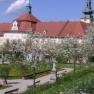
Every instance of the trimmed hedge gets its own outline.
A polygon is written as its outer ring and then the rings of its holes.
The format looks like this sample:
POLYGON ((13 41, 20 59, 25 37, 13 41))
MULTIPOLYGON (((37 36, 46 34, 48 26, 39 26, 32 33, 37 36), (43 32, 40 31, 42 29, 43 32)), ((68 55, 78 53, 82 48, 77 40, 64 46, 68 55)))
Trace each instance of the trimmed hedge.
MULTIPOLYGON (((7 74, 9 79, 16 79, 24 77, 31 78, 32 78, 33 72, 33 70, 32 65, 29 65, 25 64, 27 65, 19 64, 12 64, 8 65, 4 64, 5 65, 0 65, 0 73, 7 69, 6 67, 9 67, 9 70, 5 72, 9 72, 7 74), (2 68, 3 66, 3 70, 2 68)), ((36 77, 38 77, 49 74, 52 68, 52 65, 48 63, 38 63, 36 66, 36 77)), ((57 70, 62 70, 62 68, 67 67, 71 67, 72 69, 73 65, 74 64, 67 64, 57 63, 57 70)))

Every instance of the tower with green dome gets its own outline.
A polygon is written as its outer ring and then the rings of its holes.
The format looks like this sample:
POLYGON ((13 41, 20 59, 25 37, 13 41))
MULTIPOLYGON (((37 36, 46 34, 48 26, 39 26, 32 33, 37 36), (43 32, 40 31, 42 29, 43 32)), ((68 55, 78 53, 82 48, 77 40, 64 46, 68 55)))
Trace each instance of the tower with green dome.
POLYGON ((93 12, 94 12, 92 8, 92 0, 87 0, 86 2, 86 6, 84 10, 83 11, 84 16, 81 18, 81 21, 88 23, 92 22, 94 20, 93 16, 93 12))

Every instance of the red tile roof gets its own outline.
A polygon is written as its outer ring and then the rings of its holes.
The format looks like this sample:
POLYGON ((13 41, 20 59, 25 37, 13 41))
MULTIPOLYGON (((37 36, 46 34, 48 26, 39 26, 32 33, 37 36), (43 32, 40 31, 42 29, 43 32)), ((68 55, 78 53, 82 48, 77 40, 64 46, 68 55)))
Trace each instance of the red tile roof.
POLYGON ((70 36, 82 37, 86 34, 86 30, 88 25, 85 23, 78 21, 79 22, 73 21, 75 22, 71 22, 67 23, 67 25, 59 36, 61 37, 70 36))
POLYGON ((0 37, 4 37, 3 36, 5 32, 9 32, 11 28, 11 24, 9 23, 0 23, 0 37))
POLYGON ((36 27, 36 31, 40 32, 42 35, 45 29, 47 36, 52 37, 56 37, 57 36, 57 32, 58 34, 64 25, 66 23, 64 22, 41 22, 37 23, 36 27))
POLYGON ((6 31, 6 32, 10 31, 12 25, 10 24, 12 23, 0 23, 0 31, 6 31))
POLYGON ((87 24, 79 21, 70 22, 68 21, 66 22, 41 22, 37 23, 36 30, 37 31, 41 33, 43 33, 44 29, 45 31, 46 29, 47 33, 46 32, 47 36, 52 37, 60 37, 61 38, 67 36, 72 36, 81 37, 86 34, 85 33, 85 32, 87 28, 87 24))
POLYGON ((15 20, 20 21, 25 21, 34 22, 36 22, 34 23, 39 22, 39 20, 31 14, 27 13, 26 13, 22 15, 15 20))
MULTIPOLYGON (((61 22, 41 22, 31 14, 27 13, 23 15, 16 19, 18 21, 19 29, 19 30, 15 32, 26 32, 28 30, 32 29, 38 33, 44 34, 44 33, 49 37, 57 37, 61 38, 67 36, 71 36, 82 37, 84 36, 86 32, 85 32, 87 28, 88 25, 85 23, 79 21, 75 21, 71 22, 73 21, 61 22)), ((1 31, 6 32, 12 32, 11 27, 12 27, 12 23, 3 23, 1 24, 0 24, 0 35, 2 35, 4 34, 1 34, 3 32, 1 31)))

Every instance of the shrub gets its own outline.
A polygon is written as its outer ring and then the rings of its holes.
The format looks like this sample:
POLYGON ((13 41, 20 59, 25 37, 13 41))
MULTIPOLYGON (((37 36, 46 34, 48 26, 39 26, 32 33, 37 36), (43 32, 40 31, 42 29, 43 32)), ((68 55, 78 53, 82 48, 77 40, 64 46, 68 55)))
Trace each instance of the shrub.
POLYGON ((10 68, 10 66, 6 65, 0 65, 0 77, 3 78, 7 78, 9 74, 10 68))

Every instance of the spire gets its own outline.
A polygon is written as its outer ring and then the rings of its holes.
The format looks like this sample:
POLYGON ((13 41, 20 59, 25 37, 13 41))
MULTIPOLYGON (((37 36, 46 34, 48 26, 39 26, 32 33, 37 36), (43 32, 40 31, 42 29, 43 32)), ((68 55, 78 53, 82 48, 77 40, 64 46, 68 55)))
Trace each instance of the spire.
POLYGON ((88 23, 92 21, 93 21, 93 13, 92 4, 92 0, 87 0, 86 2, 86 6, 84 10, 83 11, 84 17, 81 19, 84 20, 86 22, 87 20, 88 23))
POLYGON ((32 7, 30 3, 30 0, 26 0, 26 8, 28 13, 31 14, 31 9, 32 7))
POLYGON ((91 9, 91 2, 92 4, 91 0, 87 0, 86 2, 87 6, 87 8, 91 9))

